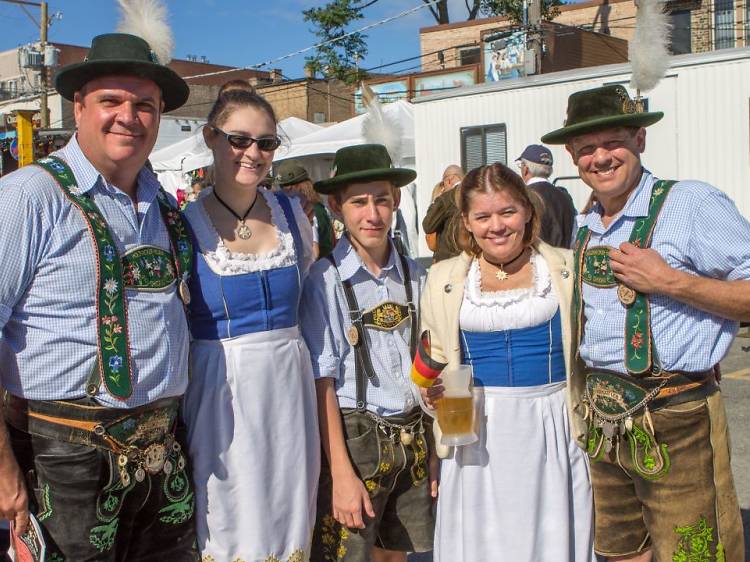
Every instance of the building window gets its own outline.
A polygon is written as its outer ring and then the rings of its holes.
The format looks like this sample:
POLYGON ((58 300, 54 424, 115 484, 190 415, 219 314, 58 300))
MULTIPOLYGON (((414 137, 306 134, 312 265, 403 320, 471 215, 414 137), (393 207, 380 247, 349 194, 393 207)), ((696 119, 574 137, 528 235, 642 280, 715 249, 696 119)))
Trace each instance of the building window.
POLYGON ((732 48, 735 46, 735 35, 734 0, 715 0, 715 42, 715 49, 732 48))
POLYGON ((461 128, 461 142, 462 166, 464 170, 468 171, 477 167, 497 162, 507 164, 507 133, 505 124, 495 124, 484 126, 461 128))
POLYGON ((316 123, 325 123, 326 121, 326 117, 325 113, 321 112, 314 112, 313 117, 313 122, 316 123))
POLYGON ((745 46, 750 46, 750 2, 746 1, 745 4, 745 46))
POLYGON ((472 64, 476 64, 480 63, 481 57, 481 50, 478 46, 474 48, 467 48, 459 50, 459 60, 461 66, 466 65, 472 64))
POLYGON ((670 47, 672 55, 684 54, 691 53, 691 10, 680 10, 671 12, 670 17, 672 25, 671 43, 670 47))

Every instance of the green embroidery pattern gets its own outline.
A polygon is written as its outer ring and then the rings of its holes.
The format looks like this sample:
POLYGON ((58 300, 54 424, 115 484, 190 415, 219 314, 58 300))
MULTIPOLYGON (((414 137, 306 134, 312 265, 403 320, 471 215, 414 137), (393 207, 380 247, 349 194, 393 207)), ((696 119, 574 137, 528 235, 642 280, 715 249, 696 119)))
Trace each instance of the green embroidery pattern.
POLYGON ((583 282, 598 288, 610 288, 617 286, 617 281, 611 268, 609 252, 611 248, 607 246, 596 246, 587 249, 584 254, 583 272, 582 272, 583 282))
POLYGON ((186 462, 178 447, 174 447, 170 457, 170 461, 173 467, 172 471, 164 476, 163 489, 168 504, 159 511, 161 522, 169 524, 178 525, 187 521, 193 516, 194 508, 194 494, 190 490, 189 481, 185 470, 186 462))
POLYGON ((672 557, 672 562, 724 562, 725 558, 723 545, 719 542, 716 547, 714 555, 711 552, 711 546, 715 541, 714 534, 714 530, 708 523, 705 517, 701 517, 697 524, 691 526, 675 527, 675 532, 680 536, 677 548, 672 557))
POLYGON ((132 374, 127 327, 127 306, 122 285, 122 269, 116 245, 105 221, 93 200, 81 194, 75 180, 75 176, 66 163, 56 157, 48 157, 36 161, 39 165, 51 174, 57 181, 67 197, 82 213, 93 239, 98 275, 97 300, 97 320, 99 343, 99 365, 103 383, 107 390, 113 397, 123 400, 132 395, 132 374))
POLYGON ((634 423, 632 429, 625 434, 630 447, 632 465, 636 472, 643 478, 647 480, 658 480, 667 474, 671 466, 671 463, 666 444, 658 444, 653 436, 634 423))
POLYGON ((90 542, 95 548, 101 552, 109 551, 114 545, 117 529, 119 522, 119 518, 114 518, 110 522, 103 525, 97 526, 91 529, 89 538, 90 542))
POLYGON ((50 489, 49 484, 44 483, 41 489, 41 496, 39 502, 39 510, 36 516, 38 521, 42 522, 48 519, 52 516, 53 512, 50 496, 50 489))
MULTIPOLYGON (((94 253, 97 266, 97 299, 98 364, 102 382, 110 395, 123 401, 132 395, 132 371, 127 319, 127 304, 124 290, 128 280, 132 283, 146 272, 138 267, 138 272, 122 263, 115 242, 101 213, 92 199, 80 191, 73 173, 64 161, 55 157, 46 157, 35 162, 50 174, 73 205, 80 211, 94 242, 94 253)), ((166 251, 162 257, 151 257, 150 266, 159 265, 159 276, 152 271, 150 282, 155 284, 163 283, 162 274, 168 277, 178 277, 182 283, 186 282, 192 267, 192 247, 187 229, 179 212, 169 206, 166 195, 162 188, 158 194, 159 207, 168 231, 173 253, 167 262, 166 251)))
POLYGON ((125 287, 143 290, 161 290, 171 285, 176 281, 176 277, 171 254, 157 247, 149 246, 143 246, 127 252, 122 258, 124 273, 125 287))
POLYGON ((65 562, 65 558, 59 553, 55 552, 51 553, 48 553, 47 555, 49 562, 65 562))

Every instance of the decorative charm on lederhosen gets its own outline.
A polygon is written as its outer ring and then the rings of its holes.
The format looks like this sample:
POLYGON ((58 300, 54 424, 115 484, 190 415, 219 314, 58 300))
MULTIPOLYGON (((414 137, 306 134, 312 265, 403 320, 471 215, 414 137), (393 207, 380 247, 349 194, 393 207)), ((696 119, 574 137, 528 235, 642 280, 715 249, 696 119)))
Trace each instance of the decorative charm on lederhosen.
POLYGON ((101 380, 109 394, 120 400, 125 400, 132 395, 132 373, 125 292, 126 287, 140 288, 141 280, 152 288, 163 285, 168 286, 180 278, 180 293, 184 301, 189 300, 189 294, 182 288, 192 267, 192 248, 185 224, 177 211, 169 207, 162 191, 158 198, 161 212, 168 230, 173 253, 169 257, 169 262, 163 262, 159 258, 159 264, 169 263, 171 267, 161 266, 158 275, 153 272, 137 281, 134 265, 155 248, 145 247, 139 248, 132 252, 129 259, 121 260, 117 247, 106 222, 93 200, 80 192, 73 173, 63 160, 51 156, 39 160, 35 163, 52 175, 65 195, 81 213, 93 240, 94 254, 97 266, 97 299, 98 366, 101 380))
POLYGON ((410 311, 408 306, 392 301, 386 301, 374 307, 363 312, 362 315, 362 322, 364 326, 386 331, 391 331, 398 327, 401 323, 410 318, 410 311))
MULTIPOLYGON (((589 423, 588 452, 593 461, 610 451, 621 434, 629 442, 634 468, 645 479, 658 479, 668 472, 670 465, 666 444, 659 444, 655 437, 648 404, 668 381, 666 377, 661 385, 649 390, 639 385, 636 377, 646 375, 654 368, 655 352, 651 328, 648 296, 617 281, 610 267, 610 248, 605 246, 587 247, 591 234, 587 226, 578 230, 574 248, 576 281, 574 288, 572 313, 579 345, 582 338, 584 325, 583 282, 600 289, 617 287, 618 300, 626 307, 624 352, 626 369, 631 377, 605 372, 592 372, 587 375, 586 393, 583 399, 584 417, 589 423), (644 428, 633 422, 633 415, 644 409, 644 428)), ((656 221, 674 181, 657 181, 653 187, 647 217, 637 218, 628 241, 639 248, 649 248, 656 221)))
POLYGON ((428 388, 433 385, 435 381, 447 364, 434 360, 431 356, 431 343, 429 330, 425 330, 421 335, 412 365, 411 376, 412 381, 418 386, 424 388, 428 388))

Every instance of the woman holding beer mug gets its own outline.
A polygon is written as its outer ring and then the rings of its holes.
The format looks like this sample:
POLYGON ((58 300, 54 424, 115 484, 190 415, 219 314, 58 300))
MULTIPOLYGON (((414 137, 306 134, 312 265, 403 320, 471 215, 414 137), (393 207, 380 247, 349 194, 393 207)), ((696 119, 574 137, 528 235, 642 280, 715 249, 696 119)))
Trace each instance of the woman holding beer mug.
POLYGON ((453 447, 442 460, 435 543, 435 561, 472 562, 483 560, 512 560, 518 562, 588 562, 593 560, 592 499, 587 459, 575 438, 582 440, 585 429, 573 410, 570 388, 572 364, 570 312, 574 271, 571 252, 550 247, 538 239, 540 212, 520 176, 499 162, 472 170, 463 181, 458 196, 464 226, 461 255, 434 265, 428 277, 421 308, 423 328, 431 334, 430 356, 434 361, 448 364, 435 385, 422 393, 429 408, 439 403, 446 386, 453 392, 456 377, 466 376, 468 365, 473 371, 473 393, 476 403, 476 442, 453 447))

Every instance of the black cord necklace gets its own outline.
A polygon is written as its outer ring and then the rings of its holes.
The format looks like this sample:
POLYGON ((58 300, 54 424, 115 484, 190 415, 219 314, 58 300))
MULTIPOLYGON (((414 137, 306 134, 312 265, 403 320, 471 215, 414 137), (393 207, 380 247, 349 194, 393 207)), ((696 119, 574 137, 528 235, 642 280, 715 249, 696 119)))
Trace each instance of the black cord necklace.
POLYGON ((252 237, 252 232, 249 226, 245 225, 245 221, 259 199, 259 195, 256 191, 256 196, 250 206, 242 216, 236 213, 218 194, 214 187, 213 193, 218 202, 238 220, 241 223, 235 231, 239 238, 246 240, 252 237))
POLYGON ((491 262, 484 256, 485 261, 490 264, 498 268, 495 274, 495 276, 499 281, 503 281, 509 278, 509 274, 503 269, 506 267, 517 261, 526 251, 527 247, 523 247, 520 253, 512 259, 504 263, 496 264, 491 262))

